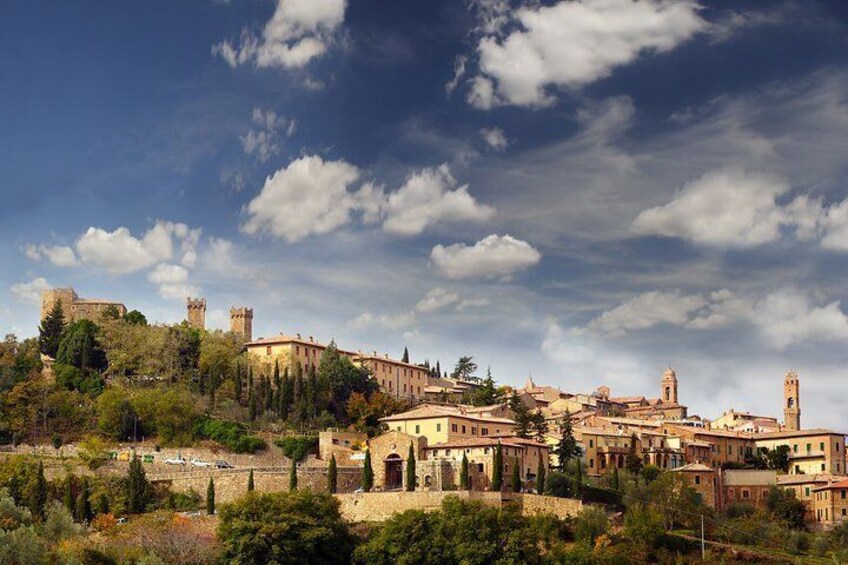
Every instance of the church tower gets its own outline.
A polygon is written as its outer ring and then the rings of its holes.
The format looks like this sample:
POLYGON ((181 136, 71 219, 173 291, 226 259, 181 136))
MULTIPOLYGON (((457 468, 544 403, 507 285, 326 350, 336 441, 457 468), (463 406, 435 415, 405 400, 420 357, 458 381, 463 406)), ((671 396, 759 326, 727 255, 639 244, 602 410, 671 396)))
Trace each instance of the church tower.
POLYGON ((678 383, 675 372, 670 366, 663 374, 661 382, 661 393, 660 398, 664 404, 678 404, 678 383))
POLYGON ((206 299, 204 298, 194 299, 190 297, 187 300, 187 320, 190 327, 201 330, 205 330, 206 299))
POLYGON ((784 379, 784 417, 785 429, 793 431, 800 430, 800 387, 798 375, 795 371, 788 371, 784 379))

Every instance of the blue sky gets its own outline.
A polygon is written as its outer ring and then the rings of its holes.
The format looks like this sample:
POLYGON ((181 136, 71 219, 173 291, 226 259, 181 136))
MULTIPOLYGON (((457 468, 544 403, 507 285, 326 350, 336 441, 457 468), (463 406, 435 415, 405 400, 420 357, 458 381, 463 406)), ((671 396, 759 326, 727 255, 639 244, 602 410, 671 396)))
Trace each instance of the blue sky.
POLYGON ((0 327, 24 337, 36 333, 39 292, 43 287, 73 285, 82 296, 115 298, 163 323, 182 320, 186 294, 206 296, 209 326, 225 328, 230 305, 254 306, 256 336, 298 332, 349 347, 398 354, 408 345, 413 358, 451 365, 461 354, 471 354, 501 382, 520 385, 528 377, 573 391, 590 391, 605 383, 618 395, 654 394, 665 366, 676 367, 683 401, 696 413, 711 418, 728 408, 779 414, 782 375, 793 368, 802 376, 802 421, 809 426, 848 427, 838 392, 846 392, 848 205, 848 11, 842 2, 723 2, 656 0, 375 2, 362 0, 189 0, 134 4, 4 2, 0 8, 0 259, 0 327))

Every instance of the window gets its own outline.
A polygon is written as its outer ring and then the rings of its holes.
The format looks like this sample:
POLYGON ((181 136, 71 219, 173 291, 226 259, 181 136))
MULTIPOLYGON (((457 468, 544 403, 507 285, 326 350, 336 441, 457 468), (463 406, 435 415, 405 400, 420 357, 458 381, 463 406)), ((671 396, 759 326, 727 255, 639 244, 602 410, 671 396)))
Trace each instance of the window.
POLYGON ((477 429, 474 425, 473 427, 472 425, 471 430, 472 435, 476 435, 477 433, 477 429))
POLYGON ((812 444, 808 443, 806 445, 806 452, 809 454, 811 451, 811 445, 812 444))
POLYGON ((436 431, 439 432, 441 431, 441 423, 437 423, 436 426, 436 431))
POLYGON ((591 439, 589 441, 589 447, 592 448, 594 447, 594 441, 595 440, 591 439))
POLYGON ((794 444, 793 447, 793 452, 796 453, 798 452, 798 444, 794 444))
POLYGON ((296 346, 296 354, 298 355, 300 354, 300 350, 299 346, 296 346))
POLYGON ((841 497, 843 500, 846 499, 846 489, 842 489, 841 492, 841 497))
POLYGON ((822 463, 821 466, 821 471, 825 472, 824 471, 826 470, 826 466, 825 463, 822 463))
POLYGON ((747 489, 743 489, 742 492, 742 498, 745 499, 749 499, 750 497, 750 493, 747 489))
POLYGON ((701 476, 699 475, 695 475, 695 483, 696 485, 700 485, 701 483, 701 476))
POLYGON ((825 444, 824 442, 820 442, 820 451, 822 451, 822 453, 825 449, 825 444))
POLYGON ((810 487, 805 487, 805 496, 809 497, 810 495, 810 487))
POLYGON ((451 450, 449 449, 448 448, 445 452, 445 455, 448 456, 451 454, 451 450))
POLYGON ((462 425, 462 433, 464 434, 468 433, 466 431, 466 425, 462 425))
POLYGON ((266 355, 271 355, 272 353, 272 348, 271 346, 267 346, 266 349, 266 355))
POLYGON ((590 459, 589 461, 590 465, 589 466, 590 468, 594 468, 594 459, 590 459))
POLYGON ((452 424, 451 426, 452 432, 457 432, 458 430, 458 425, 456 424, 452 424))
POLYGON ((420 434, 420 425, 415 425, 415 432, 416 434, 420 434))
POLYGON ((481 435, 483 436, 487 436, 488 434, 488 428, 481 428, 481 435))

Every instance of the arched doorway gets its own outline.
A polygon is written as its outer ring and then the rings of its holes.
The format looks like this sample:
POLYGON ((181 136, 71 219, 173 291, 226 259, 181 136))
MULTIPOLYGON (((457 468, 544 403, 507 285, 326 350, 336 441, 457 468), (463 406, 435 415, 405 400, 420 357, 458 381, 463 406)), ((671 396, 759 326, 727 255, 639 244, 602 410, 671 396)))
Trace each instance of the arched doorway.
POLYGON ((402 488, 403 484, 403 461, 399 455, 395 454, 390 454, 385 460, 385 487, 384 485, 385 490, 397 490, 402 488))

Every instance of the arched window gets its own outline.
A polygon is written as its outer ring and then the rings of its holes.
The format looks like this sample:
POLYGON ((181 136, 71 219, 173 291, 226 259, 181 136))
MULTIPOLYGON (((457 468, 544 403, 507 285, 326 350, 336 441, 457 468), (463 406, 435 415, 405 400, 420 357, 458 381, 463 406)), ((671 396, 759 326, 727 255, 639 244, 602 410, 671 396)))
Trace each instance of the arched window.
POLYGON ((665 390, 665 399, 666 401, 670 401, 671 399, 671 387, 666 387, 665 390))
POLYGON ((789 397, 787 400, 787 407, 791 409, 792 408, 794 407, 795 403, 795 402, 793 397, 789 397))

